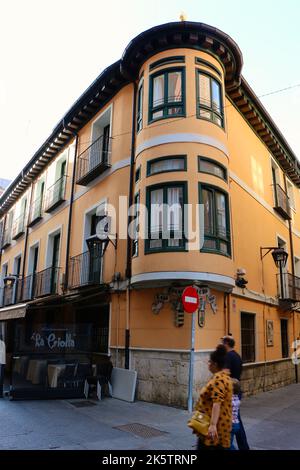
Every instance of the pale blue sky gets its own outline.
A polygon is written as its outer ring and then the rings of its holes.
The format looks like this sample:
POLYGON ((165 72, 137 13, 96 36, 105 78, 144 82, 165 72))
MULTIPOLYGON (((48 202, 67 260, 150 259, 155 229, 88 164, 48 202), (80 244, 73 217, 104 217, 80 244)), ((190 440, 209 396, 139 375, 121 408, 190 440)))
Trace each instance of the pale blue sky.
MULTIPOLYGON (((217 27, 228 34, 238 43, 244 58, 243 74, 258 96, 288 86, 300 84, 300 0, 254 0, 250 2, 234 0, 216 0, 208 2, 193 0, 130 0, 124 1, 116 0, 109 2, 101 0, 16 0, 12 2, 0 0, 0 41, 1 45, 0 82, 1 177, 13 179, 43 142, 66 111, 84 90, 106 66, 119 59, 129 41, 140 32, 158 24, 178 20, 181 11, 185 12, 189 21, 201 21, 217 27)), ((300 159, 299 130, 300 86, 288 91, 262 98, 264 104, 300 159)))

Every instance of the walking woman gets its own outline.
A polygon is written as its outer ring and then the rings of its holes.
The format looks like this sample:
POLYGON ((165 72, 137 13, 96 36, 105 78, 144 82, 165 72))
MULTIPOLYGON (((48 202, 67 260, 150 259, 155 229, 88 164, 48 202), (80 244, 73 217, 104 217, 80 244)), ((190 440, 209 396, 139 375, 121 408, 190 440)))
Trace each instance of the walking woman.
POLYGON ((213 376, 205 386, 201 389, 199 399, 195 406, 196 410, 210 417, 210 425, 208 429, 208 434, 206 437, 202 436, 198 436, 198 450, 221 450, 230 448, 232 421, 232 382, 228 372, 223 370, 225 365, 226 349, 221 343, 210 355, 210 359, 208 363, 208 367, 213 376))

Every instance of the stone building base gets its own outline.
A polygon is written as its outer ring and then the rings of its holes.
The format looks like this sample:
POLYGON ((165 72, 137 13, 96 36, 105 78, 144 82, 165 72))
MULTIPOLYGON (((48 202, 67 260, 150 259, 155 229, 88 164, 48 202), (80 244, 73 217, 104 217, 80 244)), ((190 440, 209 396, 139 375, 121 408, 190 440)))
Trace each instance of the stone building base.
MULTIPOLYGON (((136 349, 130 351, 130 367, 137 371, 138 378, 136 395, 136 399, 149 402, 187 408, 189 371, 189 352, 181 352, 140 350, 136 349)), ((289 358, 271 362, 245 365, 243 370, 242 387, 245 396, 295 383, 295 367, 289 358)), ((201 387, 208 381, 211 376, 207 366, 210 351, 195 353, 193 397, 194 404, 198 397, 201 387)), ((124 349, 111 349, 111 357, 115 367, 124 367, 124 349)))

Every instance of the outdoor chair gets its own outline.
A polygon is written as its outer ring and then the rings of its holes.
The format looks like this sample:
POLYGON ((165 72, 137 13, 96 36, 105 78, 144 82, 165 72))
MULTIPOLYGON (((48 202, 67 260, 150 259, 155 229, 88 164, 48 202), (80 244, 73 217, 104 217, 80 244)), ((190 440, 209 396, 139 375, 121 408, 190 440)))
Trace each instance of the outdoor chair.
POLYGON ((87 377, 91 375, 92 371, 92 369, 91 364, 87 363, 78 363, 76 372, 75 377, 75 381, 77 388, 78 386, 83 385, 84 390, 84 394, 87 399, 88 396, 88 388, 87 377))
POLYGON ((96 365, 96 374, 91 376, 87 377, 87 382, 89 387, 94 385, 96 388, 97 397, 100 401, 102 398, 102 391, 104 386, 107 385, 108 389, 109 396, 112 396, 111 377, 113 366, 111 361, 100 363, 96 365))
POLYGON ((61 388, 74 388, 76 385, 75 372, 76 368, 76 364, 67 364, 65 368, 60 374, 58 377, 57 382, 57 386, 61 388))

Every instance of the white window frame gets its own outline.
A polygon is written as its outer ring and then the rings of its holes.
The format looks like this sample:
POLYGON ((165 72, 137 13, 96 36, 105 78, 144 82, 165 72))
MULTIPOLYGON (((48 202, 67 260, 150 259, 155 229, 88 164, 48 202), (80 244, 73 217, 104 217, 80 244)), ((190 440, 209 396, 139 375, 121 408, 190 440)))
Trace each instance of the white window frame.
POLYGON ((47 235, 47 239, 46 258, 45 269, 50 268, 52 264, 53 250, 53 240, 56 235, 60 234, 59 253, 58 257, 60 262, 61 255, 62 239, 63 230, 63 226, 61 224, 60 226, 50 232, 49 231, 47 235))

